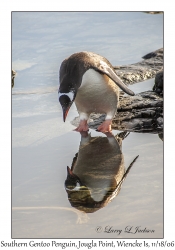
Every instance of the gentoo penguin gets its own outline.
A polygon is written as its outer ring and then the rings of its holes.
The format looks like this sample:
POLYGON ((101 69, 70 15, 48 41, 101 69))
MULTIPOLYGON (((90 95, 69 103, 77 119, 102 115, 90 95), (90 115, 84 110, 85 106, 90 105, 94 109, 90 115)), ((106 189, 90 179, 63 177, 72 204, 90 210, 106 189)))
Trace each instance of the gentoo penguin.
POLYGON ((126 178, 132 166, 136 160, 138 155, 126 170, 124 164, 124 156, 122 152, 122 141, 127 137, 129 133, 125 132, 120 133, 115 136, 109 132, 105 133, 106 137, 93 137, 87 132, 81 132, 81 138, 79 150, 73 159, 71 168, 67 167, 67 178, 65 181, 65 188, 68 195, 68 198, 71 205, 79 210, 89 213, 92 213, 105 206, 112 200, 117 196, 121 189, 122 184, 126 178))
POLYGON ((105 58, 97 54, 90 52, 83 51, 73 54, 62 62, 60 69, 60 76, 59 74, 60 86, 58 92, 59 101, 62 107, 63 113, 63 119, 65 123, 68 112, 74 100, 79 114, 80 122, 79 126, 75 130, 79 132, 88 131, 88 127, 87 122, 89 116, 92 112, 99 113, 105 113, 106 115, 105 121, 99 126, 97 130, 103 132, 111 132, 111 127, 112 119, 116 112, 119 100, 119 87, 125 92, 130 95, 134 95, 134 92, 129 89, 121 80, 116 74, 114 69, 110 62, 105 58))

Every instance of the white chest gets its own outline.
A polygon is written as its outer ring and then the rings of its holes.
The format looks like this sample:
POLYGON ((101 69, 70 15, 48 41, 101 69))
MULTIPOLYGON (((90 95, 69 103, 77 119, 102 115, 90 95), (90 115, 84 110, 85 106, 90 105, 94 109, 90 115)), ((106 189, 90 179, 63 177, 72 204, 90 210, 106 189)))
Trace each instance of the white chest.
POLYGON ((95 89, 93 88, 99 88, 101 85, 101 87, 106 85, 103 75, 92 69, 88 69, 90 70, 87 70, 83 76, 82 81, 82 83, 79 89, 91 88, 95 89))
POLYGON ((106 113, 106 114, 110 112, 115 113, 117 106, 119 91, 118 87, 107 75, 98 73, 98 72, 92 69, 88 69, 90 70, 86 71, 82 79, 82 83, 79 89, 78 90, 77 95, 75 101, 79 113, 83 112, 89 114, 93 112, 100 113, 106 113))

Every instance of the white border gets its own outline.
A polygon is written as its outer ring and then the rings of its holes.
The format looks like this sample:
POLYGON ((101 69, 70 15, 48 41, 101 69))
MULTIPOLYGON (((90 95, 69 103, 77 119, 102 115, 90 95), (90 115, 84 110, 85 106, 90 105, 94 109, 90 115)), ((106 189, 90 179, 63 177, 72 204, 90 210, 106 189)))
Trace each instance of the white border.
POLYGON ((164 185, 165 189, 164 196, 164 202, 165 214, 164 221, 165 231, 164 236, 166 240, 172 241, 174 238, 174 215, 175 207, 174 203, 175 163, 174 157, 175 153, 174 138, 175 117, 174 119, 174 102, 175 98, 174 93, 175 85, 174 78, 172 74, 174 71, 174 46, 175 42, 174 15, 174 6, 173 1, 153 1, 148 0, 144 2, 142 1, 110 1, 106 2, 92 1, 54 1, 37 1, 32 0, 28 1, 14 0, 1 1, 0 18, 0 23, 1 37, 0 41, 1 47, 1 89, 0 93, 1 109, 0 149, 1 154, 0 159, 0 165, 1 169, 0 176, 0 198, 1 202, 0 219, 0 239, 2 240, 11 241, 11 159, 11 74, 11 11, 51 11, 55 10, 60 11, 143 11, 158 10, 165 11, 164 17, 165 23, 164 29, 165 65, 165 112, 165 132, 164 139, 165 143, 164 150, 164 157, 165 161, 164 168, 165 169, 164 174, 165 178, 164 185))

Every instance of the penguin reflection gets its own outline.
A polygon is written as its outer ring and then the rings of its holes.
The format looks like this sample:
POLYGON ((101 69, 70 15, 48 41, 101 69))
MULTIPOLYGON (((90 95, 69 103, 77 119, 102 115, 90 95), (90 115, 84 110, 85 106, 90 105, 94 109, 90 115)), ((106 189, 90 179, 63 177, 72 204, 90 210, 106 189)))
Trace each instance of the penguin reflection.
POLYGON ((119 193, 121 186, 129 171, 138 156, 133 161, 128 168, 126 172, 124 166, 124 158, 121 150, 122 140, 128 135, 126 131, 119 134, 114 137, 111 133, 105 133, 107 137, 93 137, 87 132, 81 132, 81 139, 79 151, 75 156, 72 163, 71 169, 67 166, 67 178, 65 182, 65 186, 68 196, 68 198, 72 206, 80 210, 88 213, 92 213, 105 206, 119 193))

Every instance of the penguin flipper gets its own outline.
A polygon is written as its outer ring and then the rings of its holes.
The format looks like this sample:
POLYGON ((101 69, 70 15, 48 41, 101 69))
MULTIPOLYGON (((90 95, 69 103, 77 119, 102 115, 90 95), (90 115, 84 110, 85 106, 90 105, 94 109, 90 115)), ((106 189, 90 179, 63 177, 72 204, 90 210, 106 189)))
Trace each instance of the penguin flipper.
POLYGON ((135 94, 133 91, 128 88, 116 74, 112 68, 107 65, 107 64, 102 62, 98 67, 99 68, 96 68, 97 71, 101 71, 100 72, 105 74, 112 80, 126 93, 132 96, 136 95, 135 94))
POLYGON ((107 67, 107 73, 109 74, 107 74, 120 88, 126 93, 132 96, 133 96, 136 94, 126 86, 119 77, 115 74, 113 70, 109 67, 108 69, 107 67))

